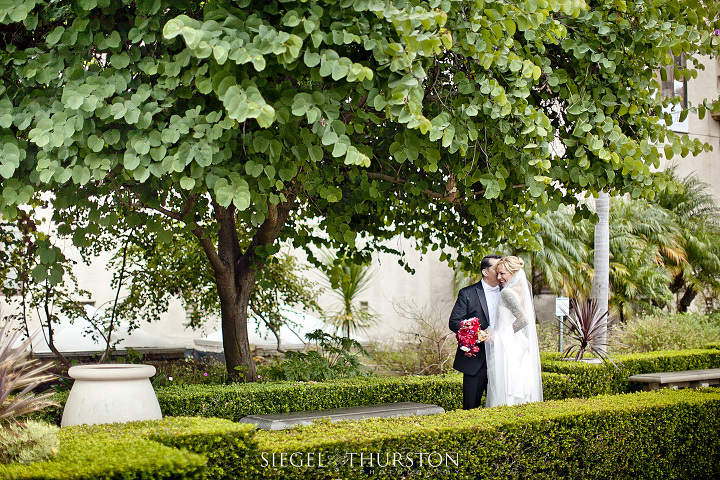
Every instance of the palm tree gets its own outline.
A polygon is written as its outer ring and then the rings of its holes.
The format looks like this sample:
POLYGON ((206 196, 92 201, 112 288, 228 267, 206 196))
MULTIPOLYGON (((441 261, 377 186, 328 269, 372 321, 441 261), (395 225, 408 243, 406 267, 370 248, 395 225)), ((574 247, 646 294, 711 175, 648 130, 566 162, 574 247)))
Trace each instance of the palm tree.
MULTIPOLYGON (((664 262, 663 254, 677 258, 685 254, 676 239, 680 231, 674 223, 674 219, 665 209, 641 200, 626 201, 616 198, 612 203, 608 223, 608 268, 609 288, 608 305, 616 310, 621 320, 630 314, 651 311, 671 302, 671 294, 668 288, 670 277, 664 262)), ((549 287, 554 293, 576 298, 587 298, 591 296, 593 279, 595 274, 594 225, 588 220, 573 221, 574 210, 568 209, 551 212, 537 219, 540 229, 536 237, 542 247, 542 251, 522 254, 526 261, 530 261, 533 267, 534 288, 537 293, 544 286, 549 287)))
POLYGON ((325 317, 327 322, 333 325, 348 338, 351 332, 356 332, 370 327, 377 321, 377 317, 357 304, 358 298, 369 286, 372 279, 373 271, 368 263, 357 263, 345 255, 335 255, 328 252, 324 252, 322 261, 326 268, 322 272, 334 295, 338 301, 334 308, 329 309, 325 317))
POLYGON ((679 312, 685 312, 700 292, 710 298, 720 294, 720 210, 709 192, 707 184, 703 182, 694 174, 681 179, 677 179, 676 166, 672 166, 666 170, 670 178, 682 187, 673 192, 666 191, 657 196, 655 202, 672 213, 681 229, 679 239, 686 255, 682 258, 666 257, 666 263, 673 277, 669 288, 677 297, 676 307, 679 312))
POLYGON ((665 265, 665 258, 683 258, 685 253, 678 241, 680 231, 673 216, 662 207, 642 200, 623 201, 619 199, 614 202, 610 219, 609 240, 611 256, 609 276, 612 287, 612 296, 611 303, 618 312, 620 320, 624 321, 628 315, 640 312, 648 312, 667 305, 672 301, 672 295, 668 287, 671 276, 665 265))
MULTIPOLYGON (((597 304, 597 309, 602 312, 608 311, 609 289, 610 251, 610 244, 609 240, 610 232, 609 220, 610 216, 610 197, 608 193, 604 192, 600 192, 595 202, 598 221, 595 228, 594 237, 594 269, 592 298, 596 300, 597 304)), ((607 324, 606 319, 603 319, 599 327, 598 337, 600 345, 604 345, 604 341, 606 334, 607 324)))
POLYGON ((588 234, 587 230, 588 222, 573 222, 573 209, 568 207, 552 211, 536 219, 539 229, 536 238, 540 247, 536 250, 518 253, 529 267, 533 292, 538 294, 546 287, 559 294, 570 297, 584 297, 588 289, 587 276, 580 273, 586 263, 590 249, 585 241, 588 234))

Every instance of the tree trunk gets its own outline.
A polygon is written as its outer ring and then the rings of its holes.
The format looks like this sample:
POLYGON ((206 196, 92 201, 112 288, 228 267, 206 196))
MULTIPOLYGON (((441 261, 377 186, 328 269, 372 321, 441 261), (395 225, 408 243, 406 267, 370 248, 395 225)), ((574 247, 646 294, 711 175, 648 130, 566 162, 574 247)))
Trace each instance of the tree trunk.
POLYGON ((680 299, 677 304, 677 311, 680 313, 686 313, 688 310, 692 302, 697 296, 697 292, 693 285, 689 285, 680 299))
POLYGON ((678 294, 681 289, 685 286, 685 282, 683 273, 681 272, 674 277, 673 281, 670 285, 670 291, 674 294, 678 294))
POLYGON ((226 365, 228 373, 231 379, 236 380, 241 376, 240 368, 246 381, 253 381, 256 377, 256 371, 249 345, 247 322, 248 318, 247 311, 249 300, 249 295, 245 293, 245 289, 253 290, 255 272, 241 271, 238 267, 240 258, 242 254, 236 230, 235 211, 234 207, 225 208, 215 204, 215 217, 220 227, 218 232, 217 255, 220 261, 220 266, 213 265, 218 294, 220 300, 223 344, 226 365))
MULTIPOLYGON (((608 310, 609 300, 609 217, 610 199, 609 194, 601 191, 596 201, 596 212, 598 216, 598 221, 595 228, 594 263, 594 273, 592 297, 597 300, 599 312, 603 313, 608 310)), ((598 347, 604 351, 606 350, 607 330, 607 316, 604 324, 600 328, 600 332, 598 338, 598 347)))
POLYGON ((236 214, 234 206, 222 207, 213 201, 214 215, 219 226, 217 246, 217 251, 208 236, 198 226, 192 231, 198 238, 213 269, 220 303, 224 353, 226 366, 230 379, 238 380, 241 374, 247 382, 257 381, 257 370, 249 344, 248 333, 248 308, 256 281, 256 275, 264 266, 264 259, 256 254, 256 247, 270 245, 276 241, 293 205, 295 196, 286 192, 287 201, 277 206, 269 203, 267 218, 256 232, 247 249, 243 252, 237 235, 236 214))

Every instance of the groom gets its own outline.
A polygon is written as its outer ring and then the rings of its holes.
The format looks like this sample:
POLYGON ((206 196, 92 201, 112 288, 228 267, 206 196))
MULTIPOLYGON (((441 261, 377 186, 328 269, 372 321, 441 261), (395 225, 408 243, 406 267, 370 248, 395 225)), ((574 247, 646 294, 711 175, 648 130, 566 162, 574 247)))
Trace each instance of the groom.
MULTIPOLYGON (((479 319, 480 326, 483 331, 494 324, 497 307, 500 298, 499 283, 495 268, 496 264, 501 257, 497 255, 486 255, 481 262, 482 281, 460 290, 457 300, 452 310, 449 322, 449 328, 454 332, 458 331, 463 320, 475 317, 479 319)), ((463 373, 463 409, 472 409, 480 406, 482 396, 487 387, 487 369, 484 343, 479 343, 480 350, 473 356, 467 356, 458 346, 453 368, 463 373)))

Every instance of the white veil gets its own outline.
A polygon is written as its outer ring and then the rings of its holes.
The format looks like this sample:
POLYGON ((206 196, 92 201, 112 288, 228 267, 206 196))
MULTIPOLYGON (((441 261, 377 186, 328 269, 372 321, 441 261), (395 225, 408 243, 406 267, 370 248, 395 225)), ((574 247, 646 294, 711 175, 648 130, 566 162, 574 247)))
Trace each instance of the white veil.
POLYGON ((495 325, 490 330, 490 336, 485 345, 488 373, 488 382, 486 407, 501 405, 512 405, 543 400, 540 360, 535 321, 535 312, 530 288, 523 269, 519 269, 510 279, 502 289, 495 325), (517 305, 524 314, 526 324, 515 333, 513 325, 518 320, 511 310, 512 303, 517 305))

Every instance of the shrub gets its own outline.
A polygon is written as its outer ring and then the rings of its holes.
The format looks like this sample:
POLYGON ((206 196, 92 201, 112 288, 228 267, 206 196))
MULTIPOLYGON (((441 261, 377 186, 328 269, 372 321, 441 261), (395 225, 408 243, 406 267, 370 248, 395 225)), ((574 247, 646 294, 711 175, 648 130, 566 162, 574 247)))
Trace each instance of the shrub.
POLYGON ((573 396, 586 397, 603 394, 611 394, 631 392, 643 388, 640 384, 628 381, 629 376, 637 374, 661 372, 720 368, 720 350, 710 349, 698 349, 694 350, 662 351, 637 354, 628 354, 618 355, 614 357, 616 365, 608 364, 592 364, 581 362, 559 360, 559 354, 541 353, 542 372, 548 372, 569 375, 568 386, 573 396))
POLYGON ((316 478, 389 479, 413 477, 420 478, 521 478, 544 479, 569 478, 598 479, 631 479, 716 478, 720 473, 720 415, 720 389, 706 389, 702 391, 676 390, 596 397, 588 400, 554 401, 516 406, 453 412, 419 418, 371 419, 360 422, 322 423, 281 432, 258 431, 257 473, 243 477, 270 479, 316 478), (295 465, 289 463, 293 454, 295 465))
POLYGON ((631 319, 623 326, 623 342, 625 346, 622 351, 637 353, 665 350, 676 350, 702 348, 708 343, 715 342, 720 338, 720 323, 716 318, 694 313, 678 313, 680 314, 648 316, 631 319))
POLYGON ((409 321, 405 329, 398 332, 399 337, 397 342, 393 339, 382 344, 375 344, 371 349, 370 357, 377 364, 392 371, 407 375, 433 375, 446 373, 452 370, 452 361, 457 345, 454 335, 448 328, 447 319, 437 309, 430 306, 420 307, 410 304, 395 304, 395 309, 399 316, 409 321))
POLYGON ((236 421, 248 415, 281 413, 409 401, 439 405, 446 410, 461 408, 462 375, 402 377, 371 377, 318 382, 292 382, 206 386, 172 387, 158 389, 157 396, 164 415, 177 416, 212 416, 236 421))
POLYGON ((0 465, 0 478, 18 480, 32 479, 36 480, 95 479, 121 478, 132 479, 175 479, 179 480, 209 478, 221 480, 241 478, 254 467, 249 462, 249 452, 256 452, 256 444, 252 436, 254 427, 218 419, 194 418, 173 418, 164 420, 101 425, 65 427, 59 432, 60 454, 52 460, 28 465, 0 465))
POLYGON ((536 324, 537 330, 539 351, 543 352, 558 352, 558 343, 559 323, 556 319, 551 321, 542 321, 536 324))
POLYGON ((28 463, 47 459, 56 456, 59 450, 59 442, 57 437, 58 427, 53 425, 32 421, 22 424, 13 424, 0 429, 0 463, 28 463))
POLYGON ((186 358, 179 362, 167 362, 155 364, 157 372, 152 381, 154 386, 182 385, 205 384, 222 384, 228 382, 228 376, 225 363, 209 356, 202 359, 186 358))
MULTIPOLYGON (((260 414, 272 414, 399 402, 408 401, 438 405, 448 411, 461 408, 462 390, 462 376, 459 372, 445 375, 431 376, 382 377, 322 382, 287 382, 252 384, 178 386, 157 388, 157 396, 164 416, 194 416, 222 418, 235 421, 249 415, 260 414)), ((601 392, 609 392, 605 385, 609 380, 598 373, 583 376, 542 372, 544 395, 547 400, 591 396, 601 392)), ((59 424, 62 416, 62 408, 44 410, 40 419, 49 422, 59 424)), ((68 395, 56 396, 59 403, 63 403, 68 395)))
POLYGON ((564 327, 566 334, 567 346, 561 354, 561 358, 569 358, 574 356, 575 360, 582 359, 586 351, 605 361, 613 362, 607 354, 608 347, 612 344, 614 335, 611 327, 616 317, 611 317, 608 310, 602 311, 596 299, 586 299, 581 302, 571 298, 571 308, 568 316, 563 317, 564 327))
MULTIPOLYGON (((462 389, 462 375, 455 372, 449 374, 432 376, 366 377, 319 382, 277 382, 222 385, 200 385, 158 387, 156 392, 164 416, 195 416, 224 418, 235 421, 252 414, 271 414, 409 401, 439 405, 447 411, 461 409, 462 389)), ((652 372, 720 368, 720 349, 707 349, 619 355, 616 359, 618 366, 559 360, 559 353, 541 353, 544 399, 586 398, 597 395, 623 393, 639 390, 641 385, 627 381, 630 375, 652 372)), ((39 419, 59 424, 63 408, 45 409, 39 419)), ((67 398, 67 394, 58 394, 55 398, 60 405, 67 398)))
POLYGON ((316 342, 318 348, 307 352, 287 351, 285 358, 260 367, 257 371, 262 379, 273 381, 322 381, 340 378, 350 378, 368 376, 372 374, 358 359, 356 354, 350 352, 355 349, 361 354, 368 354, 357 341, 347 337, 340 337, 328 334, 319 329, 305 335, 308 339, 316 342))
POLYGON ((283 431, 257 431, 251 426, 217 419, 177 418, 156 421, 63 428, 60 433, 61 453, 53 460, 26 465, 0 465, 0 478, 11 480, 52 480, 125 478, 162 479, 247 479, 340 478, 357 479, 434 478, 633 479, 716 478, 720 473, 720 415, 720 388, 696 390, 671 390, 538 403, 489 409, 459 410, 438 415, 343 422, 322 422, 283 431))
POLYGON ((60 440, 60 453, 52 460, 25 465, 16 464, 0 465, 0 478, 11 480, 57 480, 84 479, 88 480, 117 478, 130 479, 174 479, 181 480, 201 478, 207 461, 202 456, 162 445, 154 441, 136 437, 118 436, 109 432, 95 431, 91 433, 70 427, 61 429, 58 436, 60 440))
POLYGON ((116 436, 139 437, 157 442, 162 445, 203 455, 207 460, 203 477, 210 479, 241 478, 241 474, 248 466, 248 452, 255 449, 256 443, 253 437, 254 428, 249 425, 232 423, 218 418, 203 418, 174 417, 161 420, 75 427, 76 431, 92 435, 101 432, 116 436))

